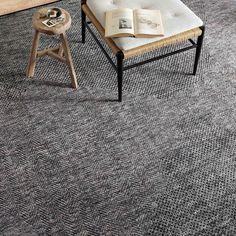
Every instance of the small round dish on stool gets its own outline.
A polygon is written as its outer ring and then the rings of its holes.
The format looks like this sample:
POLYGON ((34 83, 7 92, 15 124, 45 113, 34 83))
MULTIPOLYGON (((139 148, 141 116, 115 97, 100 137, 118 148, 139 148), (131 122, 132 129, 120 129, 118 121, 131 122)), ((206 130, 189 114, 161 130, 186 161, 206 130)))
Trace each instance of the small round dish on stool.
POLYGON ((62 15, 62 11, 58 8, 50 8, 52 9, 48 9, 47 13, 47 17, 50 18, 57 18, 61 16, 62 15))

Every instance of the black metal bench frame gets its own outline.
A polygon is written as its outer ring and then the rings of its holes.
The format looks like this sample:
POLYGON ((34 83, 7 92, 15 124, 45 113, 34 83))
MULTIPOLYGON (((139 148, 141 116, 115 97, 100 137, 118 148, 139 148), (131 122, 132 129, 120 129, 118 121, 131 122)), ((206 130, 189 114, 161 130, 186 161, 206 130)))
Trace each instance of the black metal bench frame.
POLYGON ((93 22, 87 22, 86 17, 86 15, 82 8, 82 4, 85 4, 86 1, 81 1, 81 16, 82 38, 82 43, 85 43, 86 33, 86 28, 90 33, 110 63, 117 73, 118 85, 118 101, 121 102, 122 100, 122 94, 123 72, 130 69, 139 66, 158 60, 189 50, 196 48, 195 60, 194 61, 193 75, 196 75, 198 66, 199 60, 201 53, 203 42, 205 30, 205 26, 204 25, 200 27, 198 27, 202 30, 202 34, 198 37, 196 43, 193 39, 188 39, 188 40, 191 44, 192 45, 160 56, 159 56, 145 60, 138 63, 132 64, 133 65, 124 66, 124 55, 122 51, 117 52, 115 56, 116 56, 116 64, 115 64, 110 56, 105 49, 102 44, 97 38, 97 37, 89 25, 93 22))

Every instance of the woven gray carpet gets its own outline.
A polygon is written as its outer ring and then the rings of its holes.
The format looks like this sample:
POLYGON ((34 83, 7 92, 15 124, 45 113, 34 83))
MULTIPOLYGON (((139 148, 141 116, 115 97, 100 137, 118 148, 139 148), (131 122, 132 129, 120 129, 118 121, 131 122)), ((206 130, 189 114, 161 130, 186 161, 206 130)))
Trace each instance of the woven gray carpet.
MULTIPOLYGON (((68 34, 79 83, 79 88, 76 92, 71 89, 68 71, 64 65, 49 58, 39 59, 34 80, 29 80, 24 76, 32 38, 31 17, 36 8, 6 16, 0 17, 0 235, 8 236, 23 235, 105 235, 109 236, 128 235, 223 235, 227 236, 236 235, 236 64, 235 54, 236 4, 233 0, 212 1, 196 0, 183 1, 205 21, 207 30, 202 57, 197 77, 191 76, 194 52, 190 51, 126 72, 124 80, 124 103, 117 103, 116 75, 89 34, 85 45, 81 45, 80 24, 80 1, 71 0, 54 4, 69 10, 73 19, 73 25, 68 34)), ((42 37, 40 48, 56 44, 57 38, 42 37)), ((157 54, 184 46, 179 45, 156 52, 157 54)))

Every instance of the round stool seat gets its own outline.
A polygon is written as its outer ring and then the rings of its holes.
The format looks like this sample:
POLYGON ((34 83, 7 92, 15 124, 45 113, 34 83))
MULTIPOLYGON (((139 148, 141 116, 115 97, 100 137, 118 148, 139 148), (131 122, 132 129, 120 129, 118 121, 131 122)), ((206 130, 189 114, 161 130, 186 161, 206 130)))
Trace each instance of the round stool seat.
POLYGON ((44 21, 48 19, 46 16, 49 8, 44 8, 39 11, 35 13, 34 14, 32 19, 33 23, 33 28, 41 33, 47 34, 50 35, 59 35, 63 33, 70 28, 71 24, 71 17, 69 13, 65 10, 60 8, 60 9, 62 12, 62 16, 64 17, 64 21, 55 26, 51 27, 48 27, 42 23, 44 21))

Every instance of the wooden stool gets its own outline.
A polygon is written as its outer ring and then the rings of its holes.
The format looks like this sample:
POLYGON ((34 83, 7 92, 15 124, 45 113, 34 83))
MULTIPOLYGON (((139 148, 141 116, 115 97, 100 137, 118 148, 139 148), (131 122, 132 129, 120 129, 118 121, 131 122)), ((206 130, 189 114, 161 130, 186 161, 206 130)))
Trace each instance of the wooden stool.
POLYGON ((77 88, 78 87, 75 70, 73 65, 71 53, 70 51, 66 34, 66 30, 70 29, 71 23, 71 17, 69 13, 65 10, 61 9, 64 20, 63 22, 55 26, 50 28, 41 23, 48 18, 45 17, 48 10, 49 9, 45 8, 37 12, 33 16, 33 27, 35 30, 31 52, 27 70, 27 77, 33 77, 35 69, 36 63, 36 59, 39 57, 45 56, 47 55, 56 59, 68 65, 68 67, 71 79, 72 87, 77 88), (60 35, 61 44, 54 48, 50 48, 39 51, 38 50, 39 41, 40 37, 40 33, 51 35, 60 35))

